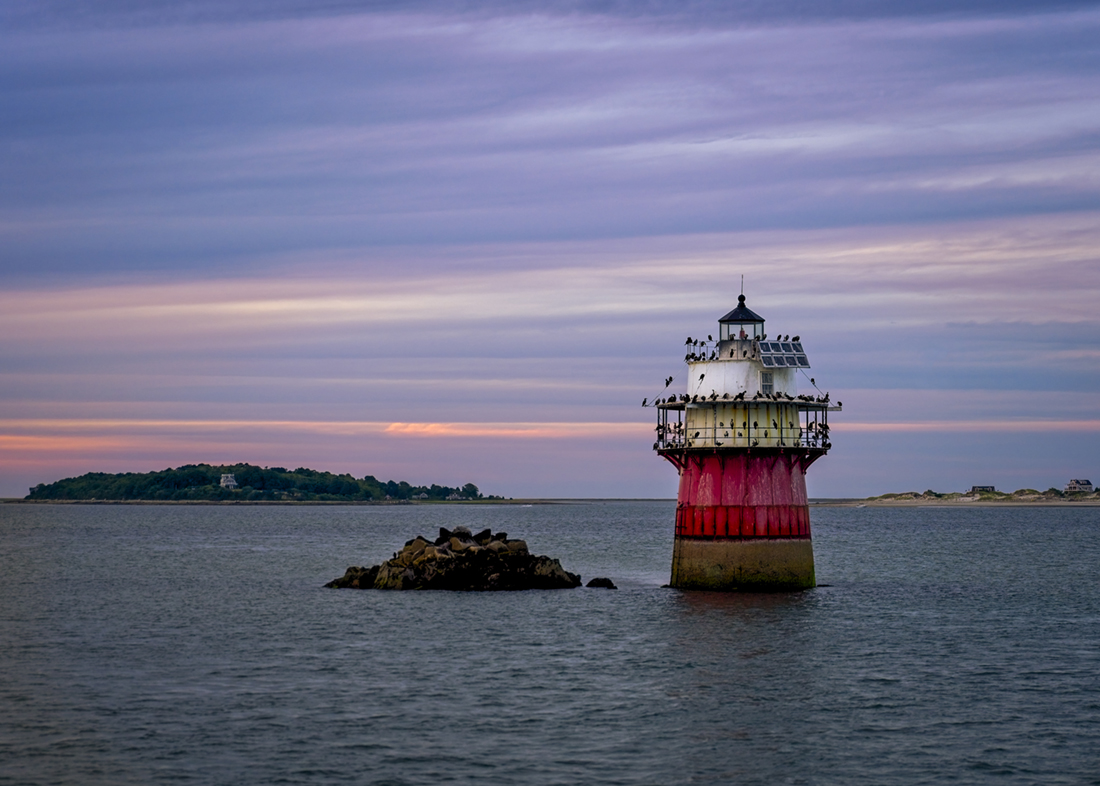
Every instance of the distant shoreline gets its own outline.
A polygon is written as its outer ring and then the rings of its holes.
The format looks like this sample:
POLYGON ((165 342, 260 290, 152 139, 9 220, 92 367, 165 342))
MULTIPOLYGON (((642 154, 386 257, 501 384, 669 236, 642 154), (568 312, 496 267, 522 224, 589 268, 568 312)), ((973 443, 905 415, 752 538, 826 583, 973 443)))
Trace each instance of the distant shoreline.
POLYGON ((1100 499, 1064 500, 1028 500, 1008 499, 1002 500, 992 499, 976 500, 967 498, 957 499, 899 499, 883 500, 874 498, 862 499, 836 499, 822 498, 809 500, 810 507, 1100 507, 1100 499))
MULTIPOLYGON (((496 506, 505 505, 562 505, 601 502, 676 502, 675 498, 544 498, 444 501, 407 501, 403 500, 375 501, 227 500, 223 501, 213 500, 31 500, 20 498, 0 498, 0 504, 45 505, 109 505, 146 506, 163 505, 186 506, 325 506, 334 507, 363 506, 368 507, 422 505, 496 506)), ((810 507, 1077 507, 1100 507, 1100 498, 1072 500, 1058 499, 1027 500, 1011 499, 974 499, 965 497, 944 499, 811 498, 808 503, 810 507)))
POLYGON ((145 500, 135 499, 121 500, 99 499, 44 499, 0 498, 0 504, 52 505, 135 505, 139 506, 160 505, 191 506, 349 506, 476 505, 551 504, 574 500, 511 500, 497 499, 459 500, 200 500, 145 500))

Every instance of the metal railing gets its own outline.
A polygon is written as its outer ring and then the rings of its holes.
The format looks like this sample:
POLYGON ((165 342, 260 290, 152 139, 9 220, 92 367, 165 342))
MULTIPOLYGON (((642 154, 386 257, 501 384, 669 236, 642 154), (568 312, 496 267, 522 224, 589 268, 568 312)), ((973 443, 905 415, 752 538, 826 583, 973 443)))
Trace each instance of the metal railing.
POLYGON ((755 425, 747 419, 740 424, 715 424, 707 426, 689 426, 684 419, 684 409, 658 409, 655 450, 711 449, 722 448, 805 448, 825 450, 831 447, 826 409, 801 410, 799 422, 783 424, 775 420, 769 423, 755 425), (669 416, 675 412, 675 418, 669 416))

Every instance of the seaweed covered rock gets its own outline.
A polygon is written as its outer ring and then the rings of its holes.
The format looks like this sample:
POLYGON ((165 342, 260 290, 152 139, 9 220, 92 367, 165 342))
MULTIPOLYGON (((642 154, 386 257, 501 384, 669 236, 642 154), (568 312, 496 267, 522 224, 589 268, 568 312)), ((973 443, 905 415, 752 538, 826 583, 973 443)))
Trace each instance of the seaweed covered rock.
POLYGON ((434 542, 420 536, 409 541, 392 559, 373 567, 349 567, 344 576, 324 585, 332 588, 415 590, 420 589, 435 589, 465 591, 493 591, 573 588, 582 585, 580 576, 565 571, 557 559, 530 554, 525 540, 509 540, 505 532, 493 534, 488 528, 474 535, 466 527, 458 527, 453 530, 442 529, 434 542))

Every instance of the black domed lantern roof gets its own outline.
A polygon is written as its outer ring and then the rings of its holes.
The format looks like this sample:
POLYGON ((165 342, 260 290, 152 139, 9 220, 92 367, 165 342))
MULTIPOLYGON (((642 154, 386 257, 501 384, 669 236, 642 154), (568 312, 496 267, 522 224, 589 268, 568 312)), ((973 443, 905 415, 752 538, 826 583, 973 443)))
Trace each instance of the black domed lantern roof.
POLYGON ((742 293, 738 298, 739 302, 737 307, 728 313, 719 320, 720 334, 720 340, 760 338, 763 334, 763 325, 766 320, 745 306, 745 297, 742 293))

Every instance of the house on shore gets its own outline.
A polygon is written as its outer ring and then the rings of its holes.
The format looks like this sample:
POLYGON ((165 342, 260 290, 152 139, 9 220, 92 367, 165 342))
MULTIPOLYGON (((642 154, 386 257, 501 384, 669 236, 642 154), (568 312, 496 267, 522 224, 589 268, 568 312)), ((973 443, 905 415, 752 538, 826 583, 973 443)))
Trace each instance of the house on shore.
POLYGON ((1084 479, 1071 479, 1064 488, 1064 493, 1094 493, 1094 488, 1090 480, 1084 479))

